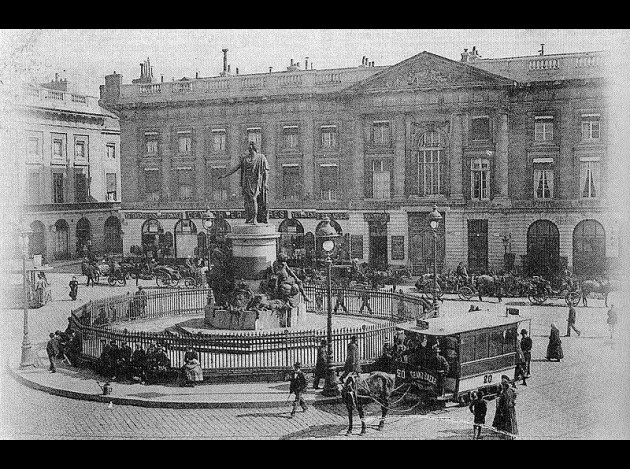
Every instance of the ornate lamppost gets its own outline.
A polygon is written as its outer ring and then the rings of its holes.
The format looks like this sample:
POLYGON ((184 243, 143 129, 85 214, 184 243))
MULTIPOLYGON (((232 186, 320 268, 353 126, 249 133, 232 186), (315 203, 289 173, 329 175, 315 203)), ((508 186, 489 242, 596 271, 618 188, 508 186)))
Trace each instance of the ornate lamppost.
POLYGON ((22 368, 30 366, 34 366, 34 362, 31 345, 29 337, 28 316, 28 288, 27 283, 26 260, 28 255, 29 243, 29 237, 32 231, 26 224, 21 227, 19 236, 22 250, 22 265, 23 287, 23 308, 24 312, 23 317, 23 336, 20 366, 22 368))
POLYGON ((211 228, 215 217, 213 213, 210 209, 207 209, 202 223, 206 232, 205 253, 206 264, 205 264, 208 269, 210 268, 210 256, 208 242, 211 228))
POLYGON ((434 205, 432 210, 429 215, 429 224, 433 234, 433 262, 433 305, 434 317, 439 316, 439 308, 437 294, 437 231, 442 217, 438 211, 436 205, 434 205))
POLYGON ((333 359, 332 338, 332 266, 333 262, 331 256, 335 247, 334 239, 339 236, 336 230, 330 223, 329 217, 325 217, 322 225, 316 232, 318 238, 322 238, 322 250, 325 255, 324 261, 327 268, 327 350, 326 365, 327 369, 324 387, 322 391, 323 396, 331 397, 338 396, 337 379, 332 363, 333 359))

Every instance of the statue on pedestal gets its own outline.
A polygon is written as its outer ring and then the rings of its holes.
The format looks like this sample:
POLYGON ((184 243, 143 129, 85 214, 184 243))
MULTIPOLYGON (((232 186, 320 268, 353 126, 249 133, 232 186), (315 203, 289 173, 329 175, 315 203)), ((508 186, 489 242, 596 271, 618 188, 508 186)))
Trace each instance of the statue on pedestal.
POLYGON ((264 154, 258 152, 255 143, 250 142, 248 150, 248 155, 242 159, 240 163, 225 174, 219 177, 219 179, 227 177, 240 169, 241 171, 240 183, 244 200, 244 206, 246 217, 246 224, 268 223, 267 199, 269 164, 264 154))

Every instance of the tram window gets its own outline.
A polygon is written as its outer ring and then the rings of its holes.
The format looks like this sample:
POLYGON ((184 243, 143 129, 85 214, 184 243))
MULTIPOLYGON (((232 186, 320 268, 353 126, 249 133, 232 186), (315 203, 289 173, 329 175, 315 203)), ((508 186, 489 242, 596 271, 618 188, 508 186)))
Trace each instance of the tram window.
POLYGON ((489 356, 492 357, 501 355, 503 353, 504 333, 506 331, 498 329, 500 330, 493 330, 490 335, 489 352, 489 356))
POLYGON ((487 332, 480 332, 476 334, 475 345, 475 360, 483 359, 488 357, 489 336, 487 332))
POLYGON ((464 363, 474 361, 475 357, 475 334, 463 334, 461 337, 461 362, 464 363))
POLYGON ((442 350, 442 354, 446 359, 449 364, 450 369, 447 377, 457 377, 458 370, 457 351, 458 345, 456 337, 448 336, 443 338, 440 342, 440 347, 442 350))
POLYGON ((508 353, 516 351, 516 342, 517 332, 515 327, 507 329, 505 334, 504 349, 504 353, 508 353))

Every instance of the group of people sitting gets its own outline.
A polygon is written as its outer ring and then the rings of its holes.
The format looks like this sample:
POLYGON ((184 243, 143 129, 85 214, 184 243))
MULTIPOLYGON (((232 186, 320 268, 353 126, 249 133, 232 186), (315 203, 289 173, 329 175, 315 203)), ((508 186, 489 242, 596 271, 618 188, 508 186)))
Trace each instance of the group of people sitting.
MULTIPOLYGON (((106 339, 101 339, 101 353, 98 364, 98 373, 110 381, 131 381, 149 384, 166 381, 176 374, 177 370, 172 368, 171 360, 168 355, 165 345, 151 342, 145 351, 141 344, 135 344, 135 350, 132 351, 131 346, 125 341, 119 347, 114 339, 107 343, 106 339)), ((185 386, 193 386, 197 382, 203 381, 203 374, 197 353, 190 346, 184 356, 184 364, 179 371, 180 385, 185 386)))

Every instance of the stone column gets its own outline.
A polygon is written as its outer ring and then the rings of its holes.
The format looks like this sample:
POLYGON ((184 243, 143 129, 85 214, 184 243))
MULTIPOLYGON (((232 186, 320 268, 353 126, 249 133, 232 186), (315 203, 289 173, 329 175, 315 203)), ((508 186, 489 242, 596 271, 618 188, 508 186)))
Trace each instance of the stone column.
POLYGON ((358 114, 353 121, 354 125, 353 131, 354 135, 354 149, 353 162, 352 181, 350 183, 352 193, 349 194, 350 198, 361 200, 365 197, 364 181, 365 159, 364 149, 365 147, 363 139, 364 134, 363 130, 364 120, 362 115, 358 114))
POLYGON ((509 202, 508 185, 509 176, 508 151, 508 118, 507 113, 500 113, 498 116, 498 128, 496 145, 495 164, 495 201, 504 204, 509 202))
POLYGON ((394 198, 404 198, 405 182, 405 171, 406 133, 406 124, 404 115, 401 114, 396 116, 393 123, 394 151, 394 165, 393 169, 394 187, 394 198))
POLYGON ((452 132, 450 158, 450 198, 454 203, 464 203, 462 178, 463 170, 463 114, 457 113, 452 116, 452 132))
POLYGON ((311 194, 311 197, 314 197, 314 170, 313 151, 315 143, 314 139, 313 122, 312 116, 307 114, 302 124, 303 126, 302 132, 303 138, 303 159, 302 164, 304 194, 311 194))

